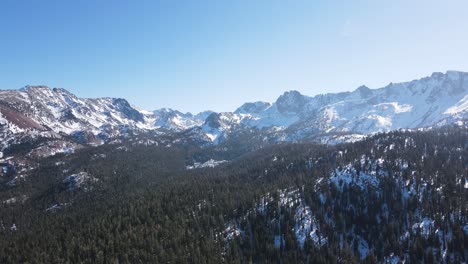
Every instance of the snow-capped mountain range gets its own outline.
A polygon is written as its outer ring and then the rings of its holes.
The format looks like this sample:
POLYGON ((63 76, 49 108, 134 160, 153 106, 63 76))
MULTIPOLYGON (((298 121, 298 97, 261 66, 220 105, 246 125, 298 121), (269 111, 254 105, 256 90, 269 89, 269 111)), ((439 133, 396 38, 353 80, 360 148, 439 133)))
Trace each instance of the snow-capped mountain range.
POLYGON ((285 92, 274 103, 262 102, 246 103, 233 112, 218 113, 207 111, 198 114, 184 113, 166 108, 153 111, 145 111, 131 105, 125 99, 107 98, 87 99, 79 98, 64 89, 41 86, 27 86, 18 90, 0 90, 0 138, 27 133, 45 133, 57 135, 77 135, 86 142, 105 142, 129 130, 142 131, 157 131, 163 133, 172 133, 187 132, 209 143, 217 144, 242 129, 256 129, 273 137, 278 141, 292 141, 335 134, 363 135, 375 132, 395 130, 402 128, 416 128, 436 126, 454 123, 465 124, 468 117, 468 73, 453 71, 442 73, 434 73, 429 77, 402 83, 392 83, 382 88, 372 89, 362 86, 351 92, 323 94, 311 97, 303 95, 296 91, 285 92))

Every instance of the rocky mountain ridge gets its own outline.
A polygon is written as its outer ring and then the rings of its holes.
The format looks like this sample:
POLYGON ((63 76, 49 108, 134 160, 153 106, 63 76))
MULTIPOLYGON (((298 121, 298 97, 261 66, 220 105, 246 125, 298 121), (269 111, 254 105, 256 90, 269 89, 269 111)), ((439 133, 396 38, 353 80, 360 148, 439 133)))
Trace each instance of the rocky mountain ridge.
POLYGON ((402 83, 392 83, 382 88, 374 89, 362 86, 351 92, 322 94, 311 97, 303 95, 297 91, 287 91, 273 103, 263 102, 245 103, 233 112, 218 113, 207 111, 195 115, 165 108, 150 112, 138 109, 124 99, 110 98, 82 99, 62 88, 49 88, 45 86, 27 86, 18 90, 0 90, 0 138, 4 139, 23 134, 45 134, 59 137, 64 135, 78 138, 81 143, 103 144, 130 131, 157 131, 161 133, 172 133, 189 132, 183 134, 195 136, 200 141, 210 144, 218 144, 224 140, 247 129, 259 130, 275 141, 295 141, 316 138, 322 139, 331 135, 354 135, 358 137, 368 134, 405 128, 412 129, 437 126, 455 123, 463 125, 468 116, 468 73, 453 71, 442 73, 434 73, 429 77, 402 83))

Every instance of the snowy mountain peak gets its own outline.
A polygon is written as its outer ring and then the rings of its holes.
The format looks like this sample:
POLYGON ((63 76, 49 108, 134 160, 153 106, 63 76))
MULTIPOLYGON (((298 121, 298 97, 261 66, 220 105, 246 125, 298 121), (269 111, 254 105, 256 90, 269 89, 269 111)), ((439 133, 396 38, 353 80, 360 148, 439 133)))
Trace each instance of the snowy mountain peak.
POLYGON ((35 91, 33 90, 40 91, 44 91, 49 90, 49 91, 51 90, 48 86, 44 85, 27 85, 19 89, 21 91, 35 91))
POLYGON ((234 113, 239 114, 247 114, 258 113, 265 110, 270 107, 271 107, 271 103, 259 101, 256 102, 248 103, 243 104, 242 106, 237 109, 236 109, 234 113))
POLYGON ((290 91, 286 92, 277 99, 276 104, 279 111, 279 112, 284 113, 289 112, 298 113, 302 111, 304 106, 307 102, 307 98, 300 93, 300 92, 293 90, 294 91, 290 91))
POLYGON ((373 94, 372 90, 368 87, 364 85, 362 85, 358 87, 355 91, 355 92, 359 93, 359 94, 362 98, 366 98, 371 96, 373 94))
POLYGON ((180 131, 197 126, 203 124, 204 119, 201 119, 196 116, 194 116, 189 112, 185 114, 173 109, 167 108, 163 108, 158 110, 153 111, 155 120, 155 126, 176 131, 180 131))
POLYGON ((122 113, 124 117, 137 122, 144 122, 144 115, 140 112, 132 107, 131 106, 127 100, 120 98, 113 98, 112 101, 112 105, 115 106, 115 110, 116 110, 122 113))
MULTIPOLYGON (((113 137, 120 134, 123 128, 127 127, 135 130, 139 129, 152 128, 148 123, 150 117, 131 106, 127 100, 119 98, 110 98, 82 99, 62 88, 50 88, 46 86, 26 86, 18 90, 0 90, 0 97, 1 115, 7 120, 8 126, 0 127, 3 137, 18 133, 23 133, 30 129, 44 131, 48 131, 59 134, 64 133, 72 136, 77 135, 91 134, 103 138, 113 137)), ((94 138, 89 135, 84 138, 94 138)))

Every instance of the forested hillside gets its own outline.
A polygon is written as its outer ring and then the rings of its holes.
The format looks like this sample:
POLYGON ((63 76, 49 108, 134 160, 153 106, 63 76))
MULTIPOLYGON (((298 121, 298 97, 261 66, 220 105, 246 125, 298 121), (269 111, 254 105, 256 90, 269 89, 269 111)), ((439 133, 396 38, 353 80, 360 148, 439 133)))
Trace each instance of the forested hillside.
POLYGON ((60 154, 40 160, 26 180, 11 186, 11 176, 0 176, 0 263, 339 263, 398 263, 404 261, 408 263, 459 263, 468 261, 468 132, 466 128, 447 127, 424 131, 400 131, 377 134, 358 142, 338 145, 321 145, 309 143, 289 143, 266 146, 259 145, 257 151, 244 150, 241 137, 237 142, 239 151, 228 155, 217 147, 201 148, 194 145, 152 145, 112 144, 78 150, 73 154, 60 154), (225 162, 211 162, 212 166, 191 166, 196 162, 202 163, 211 159, 225 162))

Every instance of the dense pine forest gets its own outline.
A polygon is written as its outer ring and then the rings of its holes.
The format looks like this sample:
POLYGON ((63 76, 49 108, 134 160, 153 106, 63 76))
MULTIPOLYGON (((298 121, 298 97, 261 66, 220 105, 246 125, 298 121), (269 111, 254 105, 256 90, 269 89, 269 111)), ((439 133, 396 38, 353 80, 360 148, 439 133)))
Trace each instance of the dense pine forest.
POLYGON ((12 186, 10 175, 0 177, 0 263, 378 263, 462 263, 468 261, 468 134, 467 128, 448 127, 423 131, 400 131, 376 134, 358 142, 335 145, 321 145, 312 143, 256 144, 237 138, 233 144, 214 147, 198 147, 194 144, 166 145, 135 145, 122 143, 82 149, 73 154, 60 154, 40 160, 29 177, 12 186), (187 169, 195 162, 204 162, 210 160, 228 160, 215 167, 187 169))

